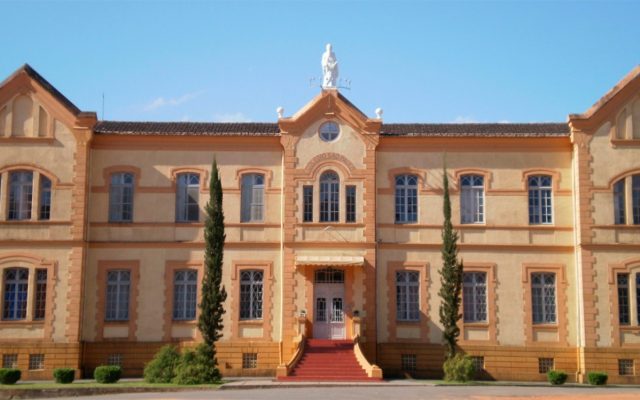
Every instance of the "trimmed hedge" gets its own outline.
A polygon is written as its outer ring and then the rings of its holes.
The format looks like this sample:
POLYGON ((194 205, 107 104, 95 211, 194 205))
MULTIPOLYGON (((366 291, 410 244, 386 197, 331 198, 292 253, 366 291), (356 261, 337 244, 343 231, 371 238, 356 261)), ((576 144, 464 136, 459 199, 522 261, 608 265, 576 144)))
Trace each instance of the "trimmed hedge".
POLYGON ((444 375, 444 381, 452 381, 463 382, 470 381, 474 377, 475 371, 475 367, 471 358, 459 353, 452 358, 445 361, 443 365, 444 375))
POLYGON ((0 369, 0 383, 3 384, 9 385, 14 384, 21 378, 21 372, 19 369, 7 368, 4 368, 0 369))
POLYGON ((97 367, 94 371, 94 379, 99 383, 106 383, 104 384, 115 383, 120 380, 122 374, 122 370, 120 366, 114 366, 104 365, 97 367))
POLYGON ((605 372, 589 372, 587 375, 587 379, 590 385, 606 385, 608 378, 608 374, 605 372))
POLYGON ((56 383, 64 384, 68 384, 73 382, 75 378, 75 369, 71 368, 57 368, 53 370, 53 375, 56 383))
POLYGON ((547 372, 547 378, 549 382, 553 385, 561 385, 565 383, 568 377, 566 373, 562 371, 551 370, 547 372))

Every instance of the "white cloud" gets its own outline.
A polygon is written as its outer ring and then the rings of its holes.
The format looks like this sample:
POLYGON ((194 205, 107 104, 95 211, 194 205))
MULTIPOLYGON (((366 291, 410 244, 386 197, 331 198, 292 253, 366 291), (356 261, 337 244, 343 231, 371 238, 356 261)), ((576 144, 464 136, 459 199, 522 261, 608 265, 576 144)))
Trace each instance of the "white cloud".
POLYGON ((477 123, 478 121, 474 118, 470 116, 463 116, 459 115, 451 122, 456 123, 477 123))
POLYGON ((145 106, 143 108, 144 111, 153 111, 163 107, 169 106, 173 107, 181 105, 194 99, 201 95, 203 91, 188 93, 176 98, 169 98, 159 97, 153 100, 145 106))
POLYGON ((230 113, 216 114, 212 117, 215 122, 252 122, 250 118, 241 112, 236 112, 234 113, 230 113))
POLYGON ((512 123, 508 120, 502 120, 498 121, 498 123, 505 124, 512 123))

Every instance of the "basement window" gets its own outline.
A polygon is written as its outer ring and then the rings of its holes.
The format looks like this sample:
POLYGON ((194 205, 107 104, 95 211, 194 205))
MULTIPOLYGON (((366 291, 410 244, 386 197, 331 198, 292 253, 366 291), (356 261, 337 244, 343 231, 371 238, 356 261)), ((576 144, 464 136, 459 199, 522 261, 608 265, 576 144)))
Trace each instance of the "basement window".
POLYGON ((30 354, 29 357, 29 370, 43 370, 44 368, 45 355, 43 354, 30 354))
POLYGON ((114 366, 122 366, 122 354, 118 353, 112 353, 114 354, 109 354, 107 358, 107 365, 114 366))
POLYGON ((2 368, 17 368, 18 355, 16 354, 3 354, 2 363, 2 368))
POLYGON ((554 369, 554 359, 552 358, 539 358, 538 361, 538 369, 540 374, 545 374, 549 371, 554 369))
POLYGON ((401 369, 404 371, 413 372, 411 371, 416 371, 417 367, 417 356, 414 354, 402 354, 401 357, 401 369))
POLYGON ((474 366, 476 373, 480 372, 484 370, 484 357, 482 356, 470 356, 471 360, 474 366))
POLYGON ((257 368, 257 353, 243 353, 242 356, 242 368, 245 369, 253 369, 257 368))
POLYGON ((630 376, 634 375, 634 360, 630 359, 619 359, 618 362, 619 375, 624 376, 630 376))

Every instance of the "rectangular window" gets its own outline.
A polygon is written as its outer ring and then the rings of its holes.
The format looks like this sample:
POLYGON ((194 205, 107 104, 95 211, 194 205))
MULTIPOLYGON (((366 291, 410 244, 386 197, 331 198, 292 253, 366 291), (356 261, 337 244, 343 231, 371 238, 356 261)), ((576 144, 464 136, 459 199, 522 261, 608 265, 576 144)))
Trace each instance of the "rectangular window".
POLYGON ((476 373, 482 372, 484 369, 484 357, 482 356, 471 356, 471 359, 476 373))
POLYGON ((632 202, 633 220, 633 224, 640 224, 640 175, 634 175, 632 178, 632 202))
POLYGON ((118 353, 111 353, 113 354, 109 354, 107 358, 106 365, 117 366, 122 366, 122 354, 118 353))
POLYGON ((339 222, 339 196, 340 184, 338 175, 332 171, 327 171, 321 175, 320 180, 320 222, 339 222))
POLYGON ((241 199, 242 205, 241 218, 241 222, 259 222, 263 221, 264 193, 264 175, 260 174, 246 174, 242 176, 242 184, 241 199))
POLYGON ((51 211, 51 180, 40 174, 40 187, 39 218, 41 220, 49 220, 51 211))
POLYGON ((303 186, 303 222, 313 222, 313 186, 303 186))
POLYGON ((193 173, 185 173, 177 175, 176 211, 176 222, 199 222, 199 196, 200 178, 199 174, 193 173))
POLYGON ((551 324, 556 323, 556 298, 555 273, 534 273, 531 275, 532 307, 533 324, 551 324))
MULTIPOLYGON (((636 300, 636 305, 639 305, 640 305, 640 273, 636 273, 635 278, 636 278, 635 282, 636 300)), ((636 308, 636 315, 638 323, 640 323, 640 307, 638 306, 636 308)))
POLYGON ((546 374, 549 370, 554 370, 554 359, 552 358, 539 358, 538 361, 538 365, 539 373, 542 374, 546 374))
POLYGON ((18 354, 3 354, 2 363, 2 368, 6 368, 9 369, 13 368, 17 368, 18 362, 18 354))
POLYGON ((484 177, 477 175, 465 175, 460 178, 461 193, 460 191, 461 211, 461 221, 463 224, 474 223, 484 223, 484 177))
POLYGON ((30 354, 29 357, 29 365, 28 369, 31 370, 40 370, 44 369, 45 355, 43 354, 30 354))
POLYGON ((356 186, 348 185, 350 186, 346 186, 346 222, 356 222, 356 186))
POLYGON ((398 271, 396 274, 396 297, 397 319, 399 321, 419 321, 419 272, 415 271, 398 271))
POLYGON ((619 315, 619 321, 620 325, 630 325, 630 316, 629 293, 629 274, 617 274, 618 307, 619 315))
POLYGON ((197 271, 193 270, 183 270, 181 271, 176 271, 174 275, 174 292, 173 315, 173 320, 194 320, 196 316, 197 290, 197 271))
POLYGON ((134 178, 133 173, 115 173, 111 175, 109 206, 109 218, 110 222, 131 222, 133 215, 134 178))
POLYGON ((529 188, 529 224, 552 224, 552 177, 550 176, 542 175, 540 176, 530 176, 528 180, 529 188))
POLYGON ((263 289, 263 271, 259 270, 245 270, 240 273, 240 320, 262 319, 263 289))
POLYGON ((45 318, 46 310, 47 284, 47 269, 36 269, 36 281, 34 309, 34 314, 33 316, 34 320, 42 320, 45 318))
POLYGON ((404 371, 413 372, 411 371, 416 371, 417 367, 417 356, 414 354, 401 354, 401 369, 404 371))
POLYGON ((32 196, 33 186, 33 173, 29 171, 19 171, 15 172, 11 172, 9 178, 9 196, 8 219, 11 220, 27 220, 31 219, 32 196))
POLYGON ((258 356, 257 353, 242 353, 242 368, 245 369, 253 369, 257 368, 257 360, 258 356))
POLYGON ((4 271, 4 288, 3 311, 3 320, 21 320, 26 319, 28 288, 28 279, 29 271, 25 268, 9 268, 4 271))
POLYGON ((634 374, 634 360, 632 359, 619 359, 618 362, 619 375, 624 376, 633 376, 634 374))
POLYGON ((625 191, 625 179, 622 179, 615 184, 614 185, 614 224, 626 224, 625 199, 626 198, 625 191))
POLYGON ((463 274, 463 310, 464 322, 483 322, 487 321, 487 284, 486 273, 482 272, 469 272, 463 274))
POLYGON ((129 318, 129 302, 131 279, 131 272, 128 270, 110 270, 107 275, 106 301, 105 320, 108 321, 127 321, 129 318))
POLYGON ((413 175, 401 175, 396 177, 395 182, 395 219, 396 223, 410 223, 417 222, 418 208, 418 178, 413 175))

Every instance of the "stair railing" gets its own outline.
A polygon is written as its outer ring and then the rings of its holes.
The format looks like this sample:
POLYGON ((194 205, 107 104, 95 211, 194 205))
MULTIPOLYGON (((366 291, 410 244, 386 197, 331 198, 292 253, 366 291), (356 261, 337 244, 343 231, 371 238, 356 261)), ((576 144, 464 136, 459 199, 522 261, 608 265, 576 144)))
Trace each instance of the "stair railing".
POLYGON ((368 361, 363 352, 360 344, 361 340, 360 334, 354 337, 354 352, 357 360, 360 366, 364 369, 366 373, 369 378, 377 378, 382 379, 383 376, 381 368, 374 364, 372 364, 368 361))
POLYGON ((276 369, 276 377, 280 377, 289 376, 297 363, 303 355, 306 341, 306 316, 299 316, 298 319, 298 334, 293 341, 295 346, 295 350, 293 355, 289 361, 283 365, 279 365, 276 369))

